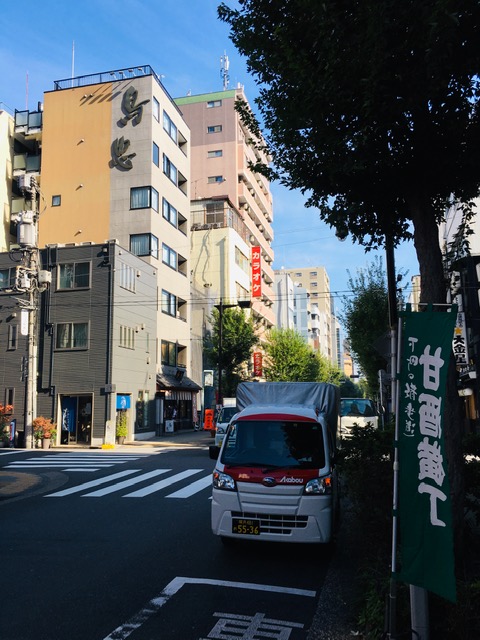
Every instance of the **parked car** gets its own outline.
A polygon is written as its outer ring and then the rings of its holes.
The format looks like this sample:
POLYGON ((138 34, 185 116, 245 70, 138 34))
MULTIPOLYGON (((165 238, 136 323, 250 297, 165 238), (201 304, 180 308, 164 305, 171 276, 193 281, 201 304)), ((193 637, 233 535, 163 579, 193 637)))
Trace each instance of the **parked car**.
POLYGON ((340 439, 351 437, 353 426, 365 427, 369 424, 378 429, 379 424, 379 416, 374 403, 371 399, 365 398, 341 398, 340 407, 340 439))

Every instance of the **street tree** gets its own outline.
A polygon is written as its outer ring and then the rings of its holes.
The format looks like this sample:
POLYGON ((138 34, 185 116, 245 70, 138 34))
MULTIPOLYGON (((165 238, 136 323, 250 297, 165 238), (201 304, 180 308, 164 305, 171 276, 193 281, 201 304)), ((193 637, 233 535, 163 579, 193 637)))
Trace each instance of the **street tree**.
POLYGON ((210 320, 213 330, 204 342, 204 349, 207 360, 214 369, 220 368, 223 372, 222 379, 223 396, 234 396, 239 382, 248 378, 248 363, 251 359, 253 348, 258 342, 258 338, 256 334, 255 324, 251 316, 247 318, 245 313, 242 309, 234 307, 223 309, 222 314, 222 341, 220 350, 220 311, 214 307, 210 320))
MULTIPOLYGON (((217 13, 230 27, 230 37, 240 53, 246 56, 247 66, 260 88, 255 102, 264 124, 263 137, 274 166, 253 165, 254 169, 308 195, 307 205, 318 207, 321 219, 337 229, 338 236, 348 236, 369 248, 413 238, 421 275, 421 302, 445 304, 446 288, 437 225, 443 218, 447 203, 455 202, 465 206, 466 216, 471 215, 470 201, 479 195, 480 116, 478 107, 480 83, 480 48, 478 42, 480 3, 463 0, 413 0, 381 2, 362 0, 354 3, 335 0, 238 0, 238 10, 221 3, 217 13)), ((455 369, 452 361, 445 407, 445 432, 451 488, 456 509, 454 515, 457 550, 463 515, 463 494, 461 438, 462 412, 455 385, 455 369)), ((261 140, 259 123, 244 103, 237 106, 250 130, 261 140)))
POLYGON ((340 370, 329 363, 325 357, 312 349, 305 341, 299 332, 293 329, 273 328, 267 334, 267 339, 263 345, 264 353, 264 359, 263 370, 265 378, 269 381, 328 382, 339 385, 342 375, 340 370))
POLYGON ((357 274, 354 278, 349 271, 348 287, 351 294, 343 296, 343 311, 338 314, 347 334, 350 346, 356 360, 368 384, 368 393, 369 397, 375 397, 378 392, 379 371, 387 368, 386 354, 382 354, 377 350, 376 346, 389 331, 388 306, 388 298, 386 278, 380 257, 376 257, 366 268, 357 269, 357 274))

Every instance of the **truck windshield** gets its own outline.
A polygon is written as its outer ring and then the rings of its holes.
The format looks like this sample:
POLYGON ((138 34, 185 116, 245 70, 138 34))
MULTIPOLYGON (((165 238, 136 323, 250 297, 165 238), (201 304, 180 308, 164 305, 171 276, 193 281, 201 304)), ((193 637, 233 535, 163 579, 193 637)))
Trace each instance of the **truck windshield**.
POLYGON ((228 423, 235 414, 237 411, 236 407, 223 407, 220 411, 217 420, 218 423, 228 423))
POLYGON ((273 468, 323 468, 325 464, 325 451, 321 424, 315 422, 289 421, 261 421, 249 420, 233 422, 228 431, 221 459, 225 465, 241 466, 245 465, 262 466, 273 468))
POLYGON ((341 417, 347 416, 366 417, 372 417, 377 415, 374 404, 370 399, 358 398, 351 398, 347 399, 341 399, 341 417))

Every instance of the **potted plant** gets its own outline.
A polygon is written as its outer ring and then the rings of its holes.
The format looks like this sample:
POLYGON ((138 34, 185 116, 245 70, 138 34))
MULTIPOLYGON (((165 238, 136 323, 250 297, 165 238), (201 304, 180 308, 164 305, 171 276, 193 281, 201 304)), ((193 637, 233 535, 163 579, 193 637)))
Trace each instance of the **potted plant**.
POLYGON ((33 420, 33 424, 34 436, 37 441, 40 440, 42 441, 42 448, 47 449, 50 447, 51 439, 56 439, 56 427, 52 420, 43 416, 39 416, 33 420))
POLYGON ((122 410, 118 412, 116 420, 116 440, 117 444, 123 444, 128 433, 127 420, 127 415, 126 411, 122 410))
POLYGON ((13 405, 4 405, 0 403, 0 447, 8 447, 10 444, 10 434, 9 429, 10 423, 12 419, 12 415, 13 405))

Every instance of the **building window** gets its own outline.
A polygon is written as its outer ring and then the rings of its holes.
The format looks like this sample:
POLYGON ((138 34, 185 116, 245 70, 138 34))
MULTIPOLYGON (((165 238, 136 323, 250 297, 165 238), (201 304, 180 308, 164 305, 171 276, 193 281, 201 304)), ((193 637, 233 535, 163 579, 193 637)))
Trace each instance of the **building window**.
POLYGON ((153 116, 158 122, 160 119, 160 106, 158 101, 154 96, 153 98, 152 107, 153 112, 153 116))
POLYGON ((158 145, 154 142, 153 141, 152 152, 152 160, 154 164, 158 167, 159 167, 159 149, 158 145))
POLYGON ((88 288, 90 285, 90 262, 82 262, 80 263, 70 263, 58 265, 58 280, 57 289, 67 289, 88 288))
POLYGON ((176 166, 175 166, 164 153, 163 158, 163 171, 166 176, 177 186, 178 175, 176 166))
POLYGON ((119 330, 120 328, 120 333, 119 346, 124 348, 133 349, 135 348, 135 331, 133 327, 129 327, 120 325, 119 330))
POLYGON ((207 152, 207 158, 213 158, 222 157, 223 155, 223 151, 221 150, 213 150, 207 152))
POLYGON ((120 287, 135 293, 136 278, 135 277, 135 269, 130 265, 120 262, 120 287))
POLYGON ((61 204, 61 195, 53 195, 52 198, 52 207, 60 206, 61 204))
POLYGON ((221 107, 222 103, 222 100, 211 100, 213 101, 208 101, 206 105, 208 109, 209 108, 221 107))
POLYGON ((147 186, 145 187, 133 187, 130 191, 130 209, 152 208, 158 212, 159 202, 159 194, 153 187, 147 186))
POLYGON ((10 324, 8 327, 8 345, 7 349, 10 350, 16 350, 18 346, 18 327, 19 326, 10 324))
POLYGON ((177 145, 178 137, 178 131, 176 126, 166 112, 167 111, 163 111, 163 128, 171 138, 177 145))
POLYGON ((316 288, 318 287, 318 283, 316 282, 311 282, 310 285, 312 288, 316 288))
POLYGON ((62 350, 65 349, 86 349, 88 345, 88 323, 84 322, 73 322, 71 323, 61 323, 57 324, 56 335, 56 349, 62 350))
POLYGON ((10 405, 12 408, 12 413, 13 413, 15 394, 15 389, 13 388, 6 388, 5 391, 5 405, 10 405))
POLYGON ((177 254, 174 250, 167 246, 168 245, 162 244, 162 262, 167 265, 176 270, 177 270, 177 254))
POLYGON ((224 221, 224 202, 210 202, 212 203, 207 203, 205 208, 206 212, 206 218, 205 220, 207 224, 221 223, 219 224, 223 225, 224 221))
POLYGON ((175 227, 177 227, 178 221, 178 214, 177 209, 170 204, 164 197, 162 203, 163 218, 169 222, 175 227))
POLYGON ((162 294, 161 307, 162 312, 176 318, 177 306, 177 301, 176 296, 168 292, 169 291, 162 290, 162 294))
POLYGON ((213 125, 207 127, 207 133, 212 134, 210 133, 215 133, 222 132, 222 125, 213 125))
POLYGON ((218 175, 216 176, 209 176, 207 182, 210 184, 216 183, 220 183, 224 182, 224 179, 222 175, 218 175))
POLYGON ((6 269, 0 269, 0 290, 5 289, 10 289, 15 286, 16 276, 16 268, 8 268, 6 269))
POLYGON ((135 234, 130 236, 130 250, 134 255, 141 256, 151 256, 158 259, 159 255, 159 245, 158 238, 152 234, 147 233, 143 234, 135 234))
POLYGON ((249 263, 249 259, 240 251, 239 247, 235 246, 235 261, 238 266, 246 273, 247 273, 248 275, 250 266, 249 263))
POLYGON ((162 340, 161 345, 161 357, 162 365, 176 366, 176 344, 171 342, 165 341, 162 340))
POLYGON ((317 275, 317 271, 311 271, 309 275, 311 276, 309 277, 316 277, 317 275))

